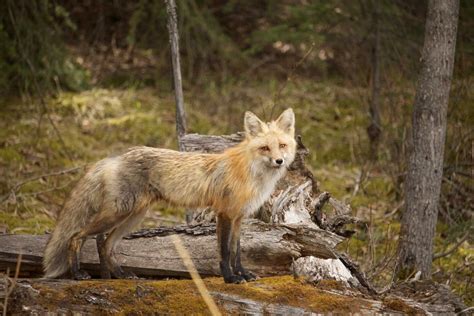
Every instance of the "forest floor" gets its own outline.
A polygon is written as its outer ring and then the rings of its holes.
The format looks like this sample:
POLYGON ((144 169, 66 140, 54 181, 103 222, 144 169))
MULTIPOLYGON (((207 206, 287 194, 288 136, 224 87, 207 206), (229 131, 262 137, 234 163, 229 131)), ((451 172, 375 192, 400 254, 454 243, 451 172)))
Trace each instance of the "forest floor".
MULTIPOLYGON (((349 314, 378 315, 382 313, 390 315, 422 315, 427 310, 440 314, 452 314, 453 307, 448 305, 452 299, 450 295, 439 296, 433 303, 421 303, 401 298, 399 293, 373 297, 348 288, 338 281, 324 280, 315 285, 289 276, 263 278, 254 282, 243 284, 225 284, 221 278, 205 278, 204 283, 218 310, 225 315, 240 315, 244 314, 261 315, 307 315, 312 313, 323 314, 333 313, 338 314, 349 314)), ((20 280, 10 298, 11 314, 19 314, 27 312, 43 314, 47 311, 59 313, 73 312, 74 314, 113 315, 145 315, 152 314, 203 315, 211 314, 192 280, 97 280, 82 281, 60 280, 40 280, 20 280)), ((419 285, 418 294, 426 299, 427 289, 433 290, 433 286, 419 285)))
MULTIPOLYGON (((308 163, 318 182, 319 188, 350 204, 355 215, 366 221, 364 227, 358 227, 355 235, 340 246, 360 265, 375 285, 382 288, 391 282, 399 228, 399 216, 402 209, 402 180, 406 150, 405 142, 408 137, 411 106, 413 102, 413 88, 400 83, 384 94, 383 113, 384 133, 376 162, 371 162, 366 128, 369 123, 367 112, 369 98, 366 89, 342 86, 336 82, 316 83, 310 80, 300 79, 287 82, 272 80, 265 82, 242 81, 219 85, 211 81, 185 90, 188 132, 219 135, 241 131, 243 113, 249 109, 266 120, 276 116, 286 107, 293 107, 296 113, 297 131, 310 151, 308 163)), ((43 107, 39 98, 7 99, 0 106, 0 232, 41 234, 52 229, 55 217, 68 193, 84 171, 84 166, 104 157, 119 153, 129 147, 140 145, 176 148, 174 98, 169 83, 157 84, 152 88, 139 86, 93 88, 80 92, 60 92, 54 97, 45 98, 43 107)), ((459 240, 464 240, 453 252, 434 261, 434 280, 450 285, 468 306, 474 304, 474 252, 471 228, 474 224, 472 213, 474 202, 472 196, 473 178, 453 173, 443 182, 444 208, 441 212, 435 243, 435 253, 442 253, 456 245, 459 240)), ((446 161, 464 162, 471 149, 474 110, 472 106, 474 89, 467 89, 467 96, 458 99, 450 109, 446 161)), ((161 204, 154 207, 144 222, 143 226, 172 225, 184 222, 184 210, 161 204)))

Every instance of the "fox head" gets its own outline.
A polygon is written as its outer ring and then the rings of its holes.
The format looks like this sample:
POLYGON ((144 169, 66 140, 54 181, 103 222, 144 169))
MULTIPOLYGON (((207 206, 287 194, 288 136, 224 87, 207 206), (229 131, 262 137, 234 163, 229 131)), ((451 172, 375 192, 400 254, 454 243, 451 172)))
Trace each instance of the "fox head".
POLYGON ((267 123, 263 122, 254 114, 248 111, 245 113, 244 124, 246 135, 247 145, 253 156, 254 161, 259 165, 262 165, 268 168, 273 168, 277 169, 287 167, 292 163, 295 157, 296 149, 296 142, 294 138, 295 128, 295 118, 293 110, 289 108, 282 113, 277 120, 267 123))

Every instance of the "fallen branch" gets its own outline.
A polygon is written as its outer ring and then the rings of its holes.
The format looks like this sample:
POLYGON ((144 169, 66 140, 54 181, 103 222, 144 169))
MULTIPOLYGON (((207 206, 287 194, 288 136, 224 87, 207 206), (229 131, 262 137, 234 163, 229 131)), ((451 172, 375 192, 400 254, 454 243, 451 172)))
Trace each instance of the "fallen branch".
POLYGON ((7 316, 8 305, 8 301, 11 294, 15 288, 19 276, 22 258, 21 252, 18 256, 15 270, 15 274, 13 280, 9 279, 8 272, 5 276, 5 294, 3 306, 3 316, 7 316), (8 282, 10 282, 10 285, 8 285, 8 282))
POLYGON ((311 205, 312 212, 310 209, 311 218, 320 228, 325 229, 326 227, 325 223, 323 221, 323 217, 322 210, 324 206, 329 200, 331 196, 330 196, 329 192, 323 192, 315 199, 311 205))
POLYGON ((443 257, 448 256, 454 252, 467 240, 470 235, 469 232, 467 233, 450 249, 442 253, 436 254, 434 254, 432 259, 433 261, 443 257))
MULTIPOLYGON (((85 167, 85 165, 81 165, 83 166, 79 166, 62 170, 57 171, 32 177, 28 179, 22 181, 13 186, 9 191, 10 192, 1 197, 1 203, 2 203, 7 200, 12 194, 16 194, 21 187, 26 184, 40 179, 54 176, 58 176, 66 174, 75 172, 85 167)), ((41 192, 36 192, 39 193, 43 193, 41 192)))
POLYGON ((373 295, 377 294, 377 290, 369 283, 365 275, 359 268, 358 264, 352 261, 348 256, 344 254, 340 254, 339 259, 346 267, 359 282, 362 286, 368 290, 369 294, 373 295))

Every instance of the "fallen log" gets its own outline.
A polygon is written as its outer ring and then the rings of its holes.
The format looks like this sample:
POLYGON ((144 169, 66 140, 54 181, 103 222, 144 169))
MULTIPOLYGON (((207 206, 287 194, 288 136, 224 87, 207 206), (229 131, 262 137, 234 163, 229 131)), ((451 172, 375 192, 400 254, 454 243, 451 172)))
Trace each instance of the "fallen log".
MULTIPOLYGON (((32 279, 19 279, 9 297, 7 311, 9 315, 29 314, 33 315, 54 314, 66 315, 127 314, 141 315, 156 314, 171 314, 184 315, 209 313, 193 282, 189 280, 161 280, 157 281, 141 280, 98 280, 83 281, 32 279)), ((221 278, 204 278, 204 283, 222 314, 283 315, 338 314, 380 315, 455 315, 462 308, 449 301, 425 301, 434 294, 423 293, 422 298, 406 297, 394 294, 372 298, 368 298, 336 281, 322 281, 314 286, 288 276, 265 278, 243 285, 225 284, 221 278)), ((5 296, 0 281, 0 301, 4 301, 5 296)))
MULTIPOLYGON (((132 234, 117 246, 116 254, 119 261, 126 270, 132 271, 141 277, 187 277, 188 273, 169 235, 173 233, 180 235, 199 273, 204 276, 219 275, 219 258, 217 250, 217 241, 214 224, 202 224, 191 227, 183 226, 172 228, 142 230, 132 234)), ((314 227, 308 227, 304 225, 270 225, 257 220, 248 220, 243 225, 241 238, 243 259, 244 264, 251 270, 262 276, 278 275, 291 273, 291 262, 303 256, 312 255, 321 258, 337 258, 334 248, 344 239, 333 233, 314 227)), ((14 269, 18 256, 22 254, 21 276, 37 276, 42 274, 41 262, 48 235, 0 235, 0 270, 14 269)), ((88 239, 85 244, 82 252, 81 263, 83 267, 93 275, 99 275, 99 262, 94 239, 88 239)))

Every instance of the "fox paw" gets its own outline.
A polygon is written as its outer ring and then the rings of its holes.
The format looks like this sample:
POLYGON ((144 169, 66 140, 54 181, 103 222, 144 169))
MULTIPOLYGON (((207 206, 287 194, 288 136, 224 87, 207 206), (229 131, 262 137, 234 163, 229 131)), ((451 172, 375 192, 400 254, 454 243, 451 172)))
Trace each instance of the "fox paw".
POLYGON ((238 275, 231 275, 231 276, 224 278, 225 283, 229 283, 238 284, 246 283, 246 279, 242 276, 238 275))
POLYGON ((245 280, 249 282, 250 281, 254 281, 259 279, 259 277, 255 274, 249 271, 245 271, 244 273, 241 273, 241 275, 245 280))
POLYGON ((132 279, 136 280, 140 278, 134 273, 129 271, 125 271, 124 273, 124 277, 122 278, 128 279, 132 279))
POLYGON ((82 270, 79 270, 74 273, 73 278, 76 280, 86 280, 91 279, 91 277, 86 271, 82 270))
POLYGON ((117 269, 117 270, 113 272, 114 277, 118 279, 139 279, 136 274, 130 271, 125 271, 121 269, 117 269))
POLYGON ((234 268, 235 273, 240 276, 242 277, 247 281, 254 281, 259 279, 259 277, 257 275, 250 271, 248 271, 242 267, 237 267, 239 268, 234 268))

